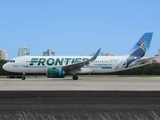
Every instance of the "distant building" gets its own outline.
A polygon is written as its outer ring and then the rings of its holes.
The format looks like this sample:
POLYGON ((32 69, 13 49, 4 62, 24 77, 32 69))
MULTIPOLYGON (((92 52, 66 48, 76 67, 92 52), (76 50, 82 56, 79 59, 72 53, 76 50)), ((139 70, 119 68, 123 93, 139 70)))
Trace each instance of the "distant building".
POLYGON ((110 52, 106 53, 105 52, 105 56, 115 56, 110 52))
POLYGON ((7 60, 8 60, 8 55, 7 51, 3 50, 0 50, 0 59, 7 60))
POLYGON ((55 51, 54 53, 51 49, 49 49, 45 52, 43 52, 43 56, 54 56, 55 55, 55 51))
POLYGON ((96 53, 92 53, 91 55, 90 53, 90 56, 94 56, 95 54, 96 53))
POLYGON ((26 47, 27 46, 23 46, 19 48, 18 51, 18 56, 26 56, 30 55, 30 48, 26 47))
POLYGON ((156 62, 160 63, 160 48, 158 51, 158 54, 155 55, 155 58, 156 62))
POLYGON ((101 52, 100 51, 99 56, 104 56, 104 54, 105 53, 101 52))
MULTIPOLYGON (((115 56, 110 52, 106 53, 100 52, 98 56, 115 56)), ((89 56, 94 56, 96 54, 94 53, 93 53, 89 56)))

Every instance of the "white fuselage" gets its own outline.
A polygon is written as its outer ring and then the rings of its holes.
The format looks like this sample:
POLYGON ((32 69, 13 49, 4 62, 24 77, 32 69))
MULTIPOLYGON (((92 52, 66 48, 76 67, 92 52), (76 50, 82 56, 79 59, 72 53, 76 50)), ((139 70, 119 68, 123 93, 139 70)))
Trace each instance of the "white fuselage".
MULTIPOLYGON (((46 69, 49 67, 52 67, 61 68, 64 66, 65 66, 79 62, 81 62, 89 59, 93 56, 21 56, 23 57, 18 57, 14 58, 9 62, 4 65, 3 68, 8 71, 13 72, 24 73, 22 72, 29 73, 46 73, 46 69)), ((83 66, 79 71, 78 68, 75 72, 76 74, 89 73, 105 73, 117 71, 124 69, 125 69, 124 65, 123 64, 127 61, 125 61, 128 56, 98 56, 95 60, 91 62, 87 65, 83 66)))

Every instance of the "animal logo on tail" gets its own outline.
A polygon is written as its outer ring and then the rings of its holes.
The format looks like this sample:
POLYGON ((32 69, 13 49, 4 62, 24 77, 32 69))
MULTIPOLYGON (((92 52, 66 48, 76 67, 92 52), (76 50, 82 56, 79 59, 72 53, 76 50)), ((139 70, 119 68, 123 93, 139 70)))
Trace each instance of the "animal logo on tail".
POLYGON ((153 33, 145 33, 138 41, 129 52, 124 59, 125 62, 121 65, 125 68, 127 68, 135 65, 137 64, 134 64, 135 61, 140 59, 144 57, 147 57, 150 46, 151 41, 153 33))
POLYGON ((124 68, 126 68, 133 62, 138 59, 141 59, 143 56, 144 58, 144 56, 146 52, 146 48, 145 48, 147 41, 142 41, 144 42, 139 42, 136 44, 140 47, 134 51, 127 59, 125 63, 122 65, 126 67, 124 68))

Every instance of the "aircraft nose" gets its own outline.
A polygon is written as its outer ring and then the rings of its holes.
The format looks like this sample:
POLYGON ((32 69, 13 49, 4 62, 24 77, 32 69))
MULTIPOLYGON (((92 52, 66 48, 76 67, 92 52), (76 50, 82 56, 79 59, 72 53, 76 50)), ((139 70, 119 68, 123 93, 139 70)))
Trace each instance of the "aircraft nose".
POLYGON ((9 70, 9 65, 7 63, 3 65, 2 68, 7 71, 9 70))
POLYGON ((2 67, 5 71, 6 70, 7 66, 5 63, 2 67))

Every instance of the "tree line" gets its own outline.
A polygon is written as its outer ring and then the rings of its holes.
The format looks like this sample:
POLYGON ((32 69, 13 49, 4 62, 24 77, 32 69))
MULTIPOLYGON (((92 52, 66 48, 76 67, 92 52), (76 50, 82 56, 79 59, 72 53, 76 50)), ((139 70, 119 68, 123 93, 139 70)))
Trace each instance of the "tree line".
MULTIPOLYGON (((158 63, 153 63, 151 64, 150 64, 140 67, 127 70, 116 72, 110 73, 106 73, 106 75, 160 75, 160 64, 158 63)), ((22 73, 16 73, 8 72, 4 70, 3 70, 2 66, 8 61, 5 60, 0 60, 0 75, 22 75, 22 73)), ((36 74, 32 74, 30 75, 34 75, 36 74)), ((41 75, 43 74, 38 74, 41 75)))

